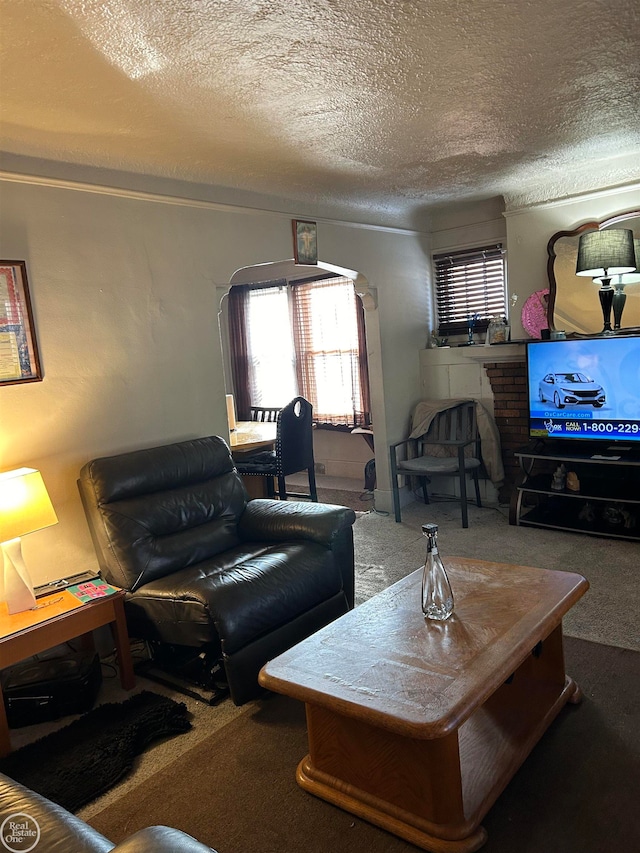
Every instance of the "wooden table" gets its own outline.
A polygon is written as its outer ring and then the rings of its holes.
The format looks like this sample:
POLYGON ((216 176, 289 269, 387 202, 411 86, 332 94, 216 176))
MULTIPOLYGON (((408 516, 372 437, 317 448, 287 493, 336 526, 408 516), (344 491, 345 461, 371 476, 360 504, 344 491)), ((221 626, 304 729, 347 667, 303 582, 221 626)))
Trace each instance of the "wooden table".
POLYGON ((455 598, 455 614, 445 623, 425 621, 420 606, 421 569, 415 572, 265 665, 258 679, 263 686, 306 702, 309 753, 298 766, 297 781, 302 788, 423 848, 438 853, 469 853, 480 848, 488 837, 480 822, 565 703, 580 701, 576 683, 564 673, 561 618, 588 589, 588 581, 576 574, 457 558, 445 559, 455 598))
MULTIPOLYGON (((238 421, 236 430, 230 432, 230 446, 233 458, 241 461, 246 455, 260 450, 273 449, 276 441, 277 426, 275 422, 238 421)), ((259 498, 268 497, 268 478, 255 475, 249 475, 241 477, 250 498, 259 498)))
POLYGON ((230 445, 233 456, 240 456, 244 453, 273 448, 276 441, 277 426, 275 422, 269 422, 239 421, 235 430, 230 433, 230 445))
MULTIPOLYGON (((37 608, 8 616, 5 602, 0 604, 0 667, 7 668, 27 658, 75 638, 89 634, 86 640, 91 640, 90 631, 108 624, 113 634, 122 687, 128 691, 135 686, 135 679, 124 610, 125 593, 122 589, 108 596, 84 603, 71 594, 67 589, 38 599, 37 608)), ((0 757, 7 755, 11 749, 8 723, 0 684, 0 757)))

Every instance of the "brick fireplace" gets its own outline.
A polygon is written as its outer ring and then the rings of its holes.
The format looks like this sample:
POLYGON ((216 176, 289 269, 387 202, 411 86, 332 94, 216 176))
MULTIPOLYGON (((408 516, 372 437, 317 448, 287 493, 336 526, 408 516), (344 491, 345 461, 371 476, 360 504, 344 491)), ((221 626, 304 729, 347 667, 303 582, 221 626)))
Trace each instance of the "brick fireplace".
POLYGON ((521 361, 512 362, 485 362, 484 368, 490 382, 494 400, 494 417, 500 435, 502 456, 505 473, 505 484, 500 492, 500 499, 507 502, 515 485, 520 480, 521 474, 518 462, 514 455, 514 451, 524 446, 528 439, 528 398, 525 363, 521 361))

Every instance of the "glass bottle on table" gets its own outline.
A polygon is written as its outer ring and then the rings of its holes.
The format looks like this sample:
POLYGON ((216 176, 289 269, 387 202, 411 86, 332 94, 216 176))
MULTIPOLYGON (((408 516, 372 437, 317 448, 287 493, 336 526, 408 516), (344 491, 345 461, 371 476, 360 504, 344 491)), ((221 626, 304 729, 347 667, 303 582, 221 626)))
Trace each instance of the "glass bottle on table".
POLYGON ((422 610, 426 618, 440 621, 444 621, 450 617, 454 609, 454 597, 446 571, 438 552, 437 535, 438 528, 436 524, 429 523, 422 525, 422 532, 427 540, 427 553, 423 570, 422 585, 422 610))

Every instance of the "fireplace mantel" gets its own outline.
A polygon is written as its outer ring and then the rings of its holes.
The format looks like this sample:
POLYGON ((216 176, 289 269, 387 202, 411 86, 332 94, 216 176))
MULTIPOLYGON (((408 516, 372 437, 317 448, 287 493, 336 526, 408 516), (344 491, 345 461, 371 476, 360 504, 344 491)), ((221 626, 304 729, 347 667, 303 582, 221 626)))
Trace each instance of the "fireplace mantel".
POLYGON ((462 364, 472 361, 483 363, 496 363, 525 361, 525 341, 504 344, 463 346, 439 347, 426 349, 421 352, 421 363, 437 365, 462 364))

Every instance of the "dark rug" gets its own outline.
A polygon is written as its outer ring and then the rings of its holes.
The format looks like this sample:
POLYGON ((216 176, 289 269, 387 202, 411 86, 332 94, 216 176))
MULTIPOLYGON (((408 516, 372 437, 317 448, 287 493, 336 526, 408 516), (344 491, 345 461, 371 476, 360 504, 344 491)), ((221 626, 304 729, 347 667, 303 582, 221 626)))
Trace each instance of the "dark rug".
POLYGON ((107 791, 130 771, 136 758, 153 740, 187 731, 191 728, 186 705, 149 691, 144 691, 121 703, 109 703, 98 707, 67 726, 16 751, 0 761, 0 771, 73 812, 107 791))
MULTIPOLYGON (((255 703, 248 711, 88 821, 114 842, 149 824, 162 823, 177 826, 223 853, 278 853, 300 851, 307 853, 352 853, 359 850, 374 853, 415 853, 417 848, 301 790, 295 782, 295 767, 307 751, 304 707, 292 699, 276 696, 255 703)), ((640 789, 640 727, 638 700, 640 653, 566 637, 567 669, 585 692, 582 704, 564 708, 483 821, 489 837, 482 853, 623 853, 640 849, 640 824, 637 819, 637 796, 640 789)))

